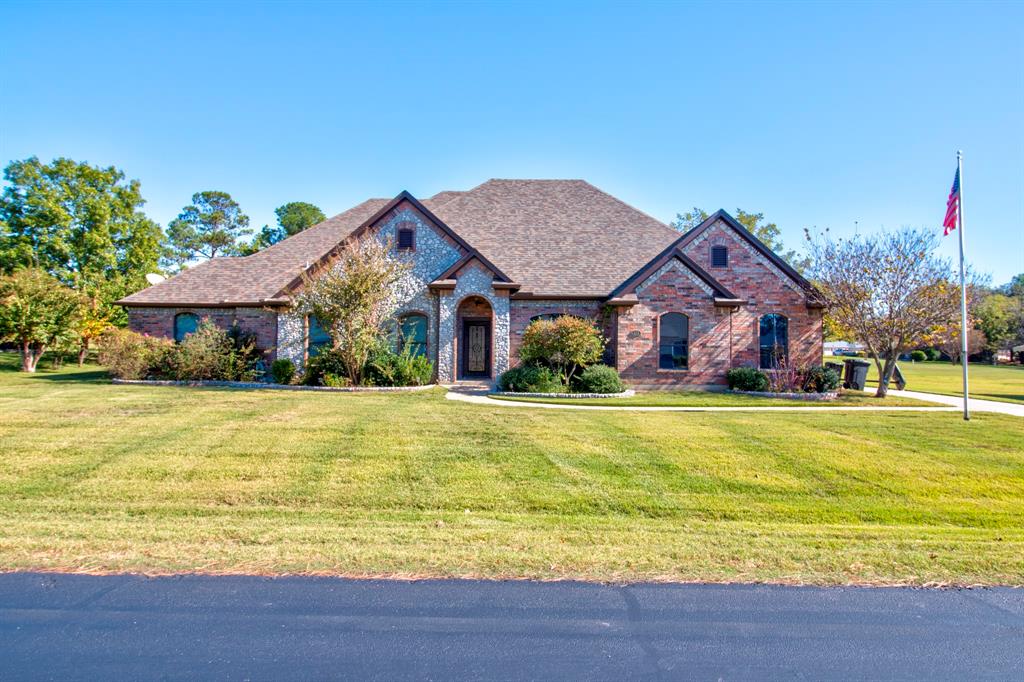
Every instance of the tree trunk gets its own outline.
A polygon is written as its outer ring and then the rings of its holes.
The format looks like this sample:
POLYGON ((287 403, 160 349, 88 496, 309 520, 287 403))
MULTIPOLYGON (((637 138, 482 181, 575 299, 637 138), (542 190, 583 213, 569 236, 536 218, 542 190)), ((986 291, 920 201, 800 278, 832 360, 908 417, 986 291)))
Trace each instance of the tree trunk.
POLYGON ((78 365, 80 368, 83 367, 88 351, 88 347, 89 343, 88 340, 83 339, 79 350, 78 357, 78 365))
POLYGON ((886 358, 881 372, 880 373, 876 397, 882 398, 886 397, 889 384, 895 371, 897 354, 891 351, 886 358))
POLYGON ((30 373, 35 373, 38 361, 42 354, 40 349, 32 346, 28 341, 22 344, 21 353, 22 371, 30 373))

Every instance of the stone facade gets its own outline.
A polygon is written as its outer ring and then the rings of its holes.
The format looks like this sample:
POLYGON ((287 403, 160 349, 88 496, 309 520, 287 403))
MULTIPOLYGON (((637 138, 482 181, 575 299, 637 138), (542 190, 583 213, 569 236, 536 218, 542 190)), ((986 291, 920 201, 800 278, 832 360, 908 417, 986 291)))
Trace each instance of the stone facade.
POLYGON ((509 298, 506 291, 496 291, 493 286, 493 275, 476 261, 472 261, 456 273, 456 285, 453 291, 441 293, 439 301, 439 343, 437 371, 438 382, 450 382, 458 379, 458 347, 460 338, 459 309, 464 301, 475 296, 485 299, 490 306, 492 314, 492 344, 491 355, 492 378, 495 378, 509 368, 509 298))

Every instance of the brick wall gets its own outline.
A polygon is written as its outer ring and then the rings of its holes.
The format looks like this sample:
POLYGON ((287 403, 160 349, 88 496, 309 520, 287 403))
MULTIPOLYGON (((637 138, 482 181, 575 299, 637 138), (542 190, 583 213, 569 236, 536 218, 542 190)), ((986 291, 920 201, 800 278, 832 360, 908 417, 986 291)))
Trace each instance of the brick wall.
POLYGON ((258 348, 265 350, 269 361, 274 359, 277 342, 277 312, 268 309, 243 307, 235 308, 146 308, 128 307, 129 328, 134 331, 159 337, 174 338, 174 317, 181 313, 193 313, 201 319, 208 319, 222 329, 228 329, 236 322, 243 331, 256 334, 258 348))
POLYGON ((636 291, 640 303, 620 310, 617 317, 618 350, 616 366, 625 381, 647 385, 707 385, 724 383, 726 373, 731 366, 731 317, 728 309, 716 308, 708 289, 676 260, 673 265, 664 269, 636 291), (667 370, 658 368, 660 316, 670 312, 682 313, 689 318, 689 363, 687 369, 667 370))
POLYGON ((614 323, 603 314, 604 302, 595 300, 519 300, 513 299, 511 303, 510 316, 510 350, 511 366, 519 364, 518 352, 522 342, 522 336, 533 316, 549 314, 566 314, 593 320, 601 329, 608 342, 606 360, 614 365, 614 323))
POLYGON ((759 318, 765 314, 780 313, 789 319, 789 358, 795 366, 821 365, 823 352, 822 311, 818 309, 807 309, 805 293, 782 272, 727 225, 719 220, 686 247, 685 251, 688 256, 739 297, 748 301, 733 317, 733 362, 735 366, 757 366, 759 362, 759 318), (711 250, 712 246, 725 246, 728 250, 728 268, 711 268, 711 250))

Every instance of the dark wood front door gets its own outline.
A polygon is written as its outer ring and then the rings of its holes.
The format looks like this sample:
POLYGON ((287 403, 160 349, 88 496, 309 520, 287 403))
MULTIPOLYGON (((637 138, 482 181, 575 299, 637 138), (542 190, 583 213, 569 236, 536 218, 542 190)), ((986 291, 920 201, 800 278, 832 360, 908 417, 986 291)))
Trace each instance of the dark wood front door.
POLYGON ((460 368, 462 378, 491 378, 491 320, 464 319, 463 324, 462 337, 460 342, 461 356, 460 368))

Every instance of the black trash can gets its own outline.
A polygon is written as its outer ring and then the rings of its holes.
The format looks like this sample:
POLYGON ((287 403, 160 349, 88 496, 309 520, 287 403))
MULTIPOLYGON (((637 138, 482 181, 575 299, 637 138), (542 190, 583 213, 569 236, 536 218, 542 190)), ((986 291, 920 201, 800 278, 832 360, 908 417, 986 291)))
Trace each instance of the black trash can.
POLYGON ((864 390, 866 385, 866 379, 870 363, 862 360, 854 359, 844 360, 845 367, 843 384, 844 388, 859 390, 864 390))
POLYGON ((823 365, 826 369, 830 369, 834 371, 840 379, 841 383, 844 376, 844 366, 842 363, 832 362, 827 362, 823 365))

